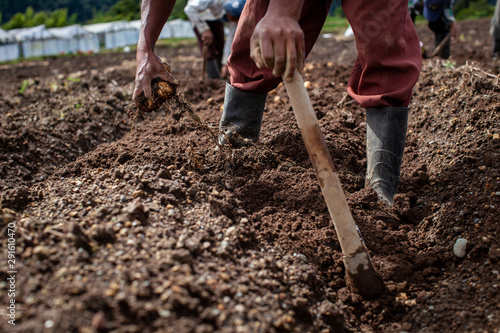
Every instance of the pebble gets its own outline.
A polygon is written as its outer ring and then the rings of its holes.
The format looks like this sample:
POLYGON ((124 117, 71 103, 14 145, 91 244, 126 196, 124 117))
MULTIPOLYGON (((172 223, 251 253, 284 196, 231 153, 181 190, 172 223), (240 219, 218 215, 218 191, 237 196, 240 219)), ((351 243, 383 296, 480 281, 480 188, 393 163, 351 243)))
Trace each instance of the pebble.
POLYGON ((140 190, 135 190, 132 194, 133 197, 135 198, 139 197, 143 197, 144 195, 144 191, 139 189, 140 190))
POLYGON ((55 277, 60 278, 62 278, 68 275, 69 272, 68 268, 64 267, 62 267, 57 273, 56 271, 55 277))
POLYGON ((96 330, 103 330, 105 327, 106 329, 106 323, 105 319, 104 314, 103 312, 99 311, 93 317, 91 321, 91 327, 95 329, 96 330))
POLYGON ((231 244, 227 241, 225 240, 223 241, 222 241, 217 251, 217 253, 224 253, 229 249, 230 245, 231 244))
POLYGON ((124 170, 115 170, 115 175, 114 173, 115 178, 121 179, 122 178, 126 175, 126 171, 124 170))
POLYGON ((50 252, 48 248, 44 246, 38 245, 33 250, 33 254, 37 256, 40 259, 48 258, 50 254, 50 252))
POLYGON ((156 176, 161 179, 171 179, 172 177, 171 172, 167 169, 163 169, 159 170, 156 176))
POLYGON ((161 317, 163 318, 167 318, 171 316, 171 311, 162 309, 161 308, 158 312, 161 317))
POLYGON ((235 233, 236 235, 236 230, 235 226, 232 226, 230 227, 226 230, 225 235, 226 237, 230 237, 234 235, 235 233))
POLYGON ((234 308, 235 311, 241 313, 245 312, 246 310, 245 306, 241 304, 237 304, 234 308))
POLYGON ((455 243, 453 249, 454 254, 458 257, 461 258, 465 256, 466 254, 466 250, 467 240, 463 238, 458 238, 455 243))

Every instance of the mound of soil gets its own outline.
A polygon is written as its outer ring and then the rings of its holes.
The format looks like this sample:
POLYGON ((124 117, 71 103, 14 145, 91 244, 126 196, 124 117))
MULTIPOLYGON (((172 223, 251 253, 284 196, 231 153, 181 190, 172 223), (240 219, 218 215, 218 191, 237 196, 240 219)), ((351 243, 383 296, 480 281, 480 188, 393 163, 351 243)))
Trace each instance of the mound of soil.
MULTIPOLYGON (((364 299, 347 287, 339 242, 285 91, 281 85, 269 94, 259 144, 238 150, 218 149, 212 135, 217 128, 224 99, 225 81, 200 79, 202 65, 196 48, 158 49, 158 53, 171 65, 174 76, 182 83, 178 88, 209 127, 203 127, 185 112, 178 120, 165 108, 130 122, 127 109, 131 101, 135 69, 134 55, 128 53, 55 58, 1 66, 0 74, 12 80, 0 82, 0 221, 2 230, 0 296, 6 332, 467 332, 497 332, 500 326, 499 283, 500 128, 499 65, 488 60, 491 48, 487 19, 459 22, 463 40, 452 48, 451 60, 425 59, 410 107, 411 113, 400 186, 392 208, 387 208, 365 184, 365 112, 346 94, 346 84, 357 53, 352 39, 320 37, 307 61, 304 79, 355 221, 388 291, 376 298, 364 299), (15 304, 15 321, 10 316, 9 304, 15 304)), ((433 42, 427 27, 418 26, 419 36, 428 49, 433 42)))

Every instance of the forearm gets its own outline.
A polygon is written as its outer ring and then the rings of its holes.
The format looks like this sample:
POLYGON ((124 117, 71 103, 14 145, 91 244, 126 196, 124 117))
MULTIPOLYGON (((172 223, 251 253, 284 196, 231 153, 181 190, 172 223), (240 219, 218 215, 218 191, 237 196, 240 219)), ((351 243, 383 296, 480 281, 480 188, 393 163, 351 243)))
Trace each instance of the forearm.
POLYGON ((138 44, 138 51, 152 52, 165 23, 171 14, 175 4, 176 0, 143 0, 141 8, 141 29, 138 44))
POLYGON ((276 15, 281 16, 285 15, 295 19, 297 21, 299 20, 304 2, 306 0, 270 0, 266 16, 269 15, 276 15))

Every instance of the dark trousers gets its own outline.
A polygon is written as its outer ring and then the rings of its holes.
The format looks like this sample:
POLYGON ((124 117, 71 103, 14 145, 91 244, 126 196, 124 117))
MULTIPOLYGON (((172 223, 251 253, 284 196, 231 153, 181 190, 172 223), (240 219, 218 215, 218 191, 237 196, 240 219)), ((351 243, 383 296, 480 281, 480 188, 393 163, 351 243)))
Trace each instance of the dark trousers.
MULTIPOLYGON (((224 34, 224 26, 223 22, 217 21, 206 21, 210 28, 213 34, 214 38, 212 44, 209 45, 207 59, 209 61, 216 60, 220 69, 221 63, 223 54, 225 37, 224 34)), ((201 39, 201 35, 195 27, 194 31, 196 35, 200 52, 203 57, 203 43, 201 39)))
MULTIPOLYGON (((435 36, 435 46, 437 47, 446 37, 450 33, 449 26, 444 17, 440 17, 442 18, 434 22, 429 21, 428 25, 431 31, 433 31, 435 36)), ((450 55, 450 39, 441 50, 439 54, 440 58, 444 59, 448 59, 450 55)))
POLYGON ((495 39, 493 42, 493 49, 492 54, 494 58, 499 58, 500 56, 500 39, 495 39))

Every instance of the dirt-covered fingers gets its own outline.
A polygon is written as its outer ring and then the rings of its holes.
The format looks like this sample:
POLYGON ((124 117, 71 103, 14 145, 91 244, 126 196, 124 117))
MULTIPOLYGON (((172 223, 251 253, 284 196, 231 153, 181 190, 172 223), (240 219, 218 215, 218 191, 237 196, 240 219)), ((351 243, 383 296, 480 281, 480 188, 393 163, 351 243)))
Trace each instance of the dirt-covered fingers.
POLYGON ((289 38, 285 40, 276 41, 257 39, 253 40, 251 50, 251 56, 258 68, 273 68, 273 76, 282 76, 289 81, 293 78, 293 74, 296 68, 301 72, 304 64, 304 44, 303 39, 289 38))
POLYGON ((304 62, 305 54, 305 47, 303 38, 296 38, 287 40, 286 49, 286 63, 285 70, 276 71, 273 75, 282 75, 285 81, 291 81, 296 68, 297 68, 299 72, 302 72, 304 62))
POLYGON ((301 71, 303 66, 305 50, 304 34, 297 22, 289 18, 287 19, 282 19, 272 25, 267 21, 261 21, 257 26, 251 38, 250 53, 258 68, 272 68, 274 76, 283 76, 290 81, 296 68, 301 71))
POLYGON ((262 45, 260 38, 259 38, 254 35, 252 35, 250 43, 251 43, 250 50, 250 55, 253 60, 258 68, 266 68, 267 66, 263 56, 262 47, 267 48, 266 42, 262 45))
POLYGON ((150 100, 152 96, 151 81, 151 79, 147 79, 143 74, 142 76, 140 72, 139 71, 137 77, 136 75, 135 87, 133 95, 133 99, 134 101, 138 100, 138 99, 142 92, 146 98, 150 100))
POLYGON ((201 36, 202 41, 204 45, 208 46, 208 45, 212 44, 214 38, 213 34, 211 30, 208 30, 204 32, 203 33, 201 36))
POLYGON ((174 86, 176 86, 180 83, 169 73, 169 67, 162 62, 161 58, 155 55, 154 57, 149 57, 150 61, 146 60, 140 61, 137 67, 136 78, 136 83, 133 96, 133 100, 137 101, 142 92, 147 100, 152 100, 152 91, 151 84, 153 80, 159 78, 170 83, 174 86))

